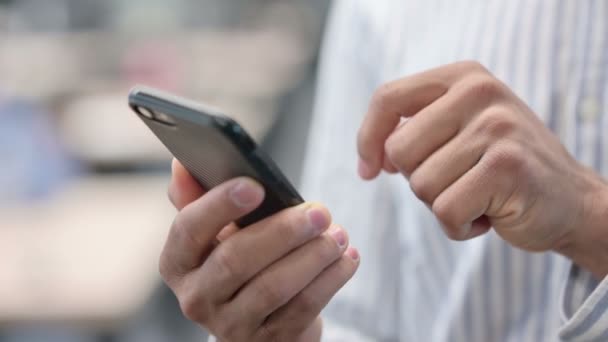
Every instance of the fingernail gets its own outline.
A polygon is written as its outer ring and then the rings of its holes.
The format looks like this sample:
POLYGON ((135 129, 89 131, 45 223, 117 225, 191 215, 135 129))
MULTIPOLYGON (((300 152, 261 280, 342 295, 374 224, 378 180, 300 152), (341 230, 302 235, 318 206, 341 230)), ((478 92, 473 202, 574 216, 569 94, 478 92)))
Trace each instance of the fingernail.
POLYGON ((348 256, 354 261, 357 262, 360 260, 360 256, 358 251, 354 248, 351 247, 344 253, 348 256))
POLYGON ((237 207, 244 208, 248 208, 258 203, 263 196, 264 190, 259 186, 251 181, 247 180, 240 180, 233 188, 230 192, 229 196, 233 202, 237 207))
POLYGON ((326 214, 323 210, 317 207, 313 207, 307 210, 307 214, 310 226, 314 231, 316 233, 320 233, 328 227, 329 223, 329 219, 326 214))
POLYGON ((347 238, 345 233, 343 229, 338 226, 333 226, 330 231, 329 234, 336 242, 340 248, 341 249, 345 247, 347 243, 347 238))
POLYGON ((367 178, 371 177, 371 169, 367 163, 361 159, 359 159, 358 170, 359 175, 363 178, 367 178))

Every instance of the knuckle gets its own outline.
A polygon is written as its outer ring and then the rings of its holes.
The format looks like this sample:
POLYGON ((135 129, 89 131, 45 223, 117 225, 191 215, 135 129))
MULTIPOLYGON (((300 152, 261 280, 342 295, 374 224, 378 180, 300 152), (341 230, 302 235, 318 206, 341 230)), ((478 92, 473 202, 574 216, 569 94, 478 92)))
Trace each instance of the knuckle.
POLYGON ((233 318, 234 315, 218 315, 215 322, 213 332, 220 340, 225 341, 234 341, 243 340, 238 337, 242 334, 242 324, 238 320, 233 318))
POLYGON ((506 136, 516 129, 516 125, 512 118, 508 109, 500 107, 493 107, 482 114, 479 120, 479 125, 477 129, 480 134, 487 135, 493 138, 501 138, 506 136))
POLYGON ((465 61, 458 62, 457 65, 458 66, 464 70, 462 71, 473 72, 482 72, 486 74, 487 70, 479 61, 473 60, 463 60, 465 61))
POLYGON ((290 339, 282 339, 282 335, 280 329, 277 324, 270 324, 266 323, 268 324, 263 324, 260 328, 258 333, 260 341, 275 342, 280 342, 287 341, 290 339))
POLYGON ((175 283, 176 279, 180 277, 180 273, 168 256, 163 252, 159 258, 158 267, 158 271, 165 283, 171 288, 173 288, 173 284, 175 283))
POLYGON ((182 211, 176 215, 172 223, 170 230, 177 236, 183 237, 191 241, 196 245, 200 245, 193 233, 192 228, 195 224, 186 211, 182 211))
POLYGON ((475 74, 470 76, 466 82, 465 88, 466 87, 465 91, 469 96, 482 99, 493 99, 497 97, 502 93, 503 89, 502 84, 495 78, 489 74, 475 74))
POLYGON ((296 317, 299 316, 312 316, 320 311, 322 306, 321 300, 318 298, 320 297, 308 292, 302 292, 299 296, 295 304, 294 309, 296 317))
POLYGON ((391 83, 385 83, 378 87, 372 95, 371 106, 373 108, 376 110, 382 110, 386 108, 387 104, 387 100, 390 96, 393 91, 393 87, 391 83))
POLYGON ((281 285, 277 285, 278 283, 272 281, 267 277, 261 276, 263 277, 259 277, 255 283, 254 288, 255 297, 259 299, 259 303, 264 306, 273 306, 271 307, 279 306, 287 302, 289 298, 287 294, 281 285))
POLYGON ((432 182, 429 181, 427 177, 415 171, 410 178, 409 184, 412 191, 416 196, 418 198, 424 202, 428 203, 432 203, 434 199, 434 191, 432 182))
POLYGON ((386 140, 384 148, 387 157, 391 163, 395 166, 402 172, 407 174, 411 174, 415 169, 417 165, 413 158, 406 158, 407 154, 404 151, 407 144, 401 140, 398 134, 393 134, 386 140))
POLYGON ((452 204, 440 198, 432 204, 432 212, 436 217, 442 224, 445 230, 447 235, 451 238, 455 237, 457 232, 456 230, 459 226, 458 218, 452 204))
POLYGON ((179 293, 175 293, 178 299, 180 309, 183 314, 188 320, 202 324, 206 324, 209 317, 206 303, 202 296, 198 292, 191 290, 185 290, 179 293))
POLYGON ((218 246, 212 255, 211 259, 221 277, 227 281, 239 281, 243 276, 244 269, 242 263, 236 250, 230 242, 231 241, 226 241, 218 246))
POLYGON ((504 143, 488 151, 487 156, 485 161, 486 165, 490 170, 506 172, 510 174, 516 174, 525 170, 526 166, 526 161, 525 156, 526 152, 524 148, 517 144, 513 143, 504 143))

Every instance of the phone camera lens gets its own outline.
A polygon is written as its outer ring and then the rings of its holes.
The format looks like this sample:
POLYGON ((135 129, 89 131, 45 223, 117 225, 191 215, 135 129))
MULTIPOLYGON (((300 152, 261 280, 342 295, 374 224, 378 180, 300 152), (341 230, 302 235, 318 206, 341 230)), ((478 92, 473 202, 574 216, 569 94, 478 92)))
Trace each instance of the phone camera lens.
POLYGON ((148 109, 144 107, 138 107, 137 109, 138 113, 148 119, 154 119, 154 114, 148 109))
POLYGON ((155 120, 160 122, 171 126, 175 126, 176 124, 175 120, 170 116, 164 113, 160 112, 155 112, 155 120))

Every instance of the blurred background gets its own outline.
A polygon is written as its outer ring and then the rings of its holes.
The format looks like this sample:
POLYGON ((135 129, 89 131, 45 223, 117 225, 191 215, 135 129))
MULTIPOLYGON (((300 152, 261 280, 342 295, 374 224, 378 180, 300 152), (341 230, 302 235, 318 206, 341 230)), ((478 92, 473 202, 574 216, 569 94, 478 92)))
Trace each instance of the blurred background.
POLYGON ((171 157, 125 104, 129 88, 137 83, 156 87, 219 107, 246 127, 294 183, 298 183, 310 115, 317 55, 329 0, 0 0, 0 341, 200 341, 206 336, 203 330, 183 319, 173 295, 163 286, 157 271, 157 257, 175 212, 165 197, 171 157))

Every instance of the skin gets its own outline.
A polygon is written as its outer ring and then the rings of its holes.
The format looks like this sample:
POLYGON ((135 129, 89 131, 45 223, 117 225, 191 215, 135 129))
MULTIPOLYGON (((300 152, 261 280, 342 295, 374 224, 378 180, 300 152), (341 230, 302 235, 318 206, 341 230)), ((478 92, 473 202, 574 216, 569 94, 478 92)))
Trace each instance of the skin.
POLYGON ((442 225, 448 237, 457 240, 467 240, 484 234, 492 227, 501 237, 514 246, 530 251, 558 251, 602 279, 608 272, 608 186, 597 174, 578 163, 530 109, 508 88, 477 62, 460 62, 431 70, 385 84, 376 91, 358 135, 359 173, 364 179, 373 179, 383 170, 392 173, 399 172, 407 179, 415 195, 429 207, 442 225))
POLYGON ((232 222, 255 209, 264 199, 264 189, 254 181, 244 178, 234 179, 205 192, 180 164, 174 160, 172 181, 169 187, 169 198, 179 211, 171 227, 159 264, 162 277, 178 298, 182 310, 187 318, 203 326, 221 341, 320 341, 322 325, 319 313, 331 298, 354 274, 359 264, 358 252, 348 245, 348 237, 343 228, 331 223, 330 213, 319 204, 307 203, 284 211, 243 229, 238 229, 232 222))
MULTIPOLYGON (((602 279, 608 273, 608 185, 595 173, 579 164, 527 106, 502 83, 476 62, 461 62, 424 72, 383 85, 374 95, 358 136, 359 174, 365 179, 372 180, 382 171, 403 174, 418 198, 426 203, 442 225, 448 237, 457 240, 472 239, 493 229, 511 245, 530 251, 558 251, 602 279)), ((236 179, 205 192, 178 162, 174 161, 169 197, 179 211, 172 226, 160 260, 160 273, 177 296, 185 316, 202 325, 222 341, 320 341, 322 327, 319 313, 332 297, 354 274, 359 263, 358 251, 349 247, 344 229, 332 224, 329 212, 320 205, 309 203, 286 210, 242 230, 237 229, 231 222, 256 208, 263 200, 263 189, 250 179, 236 179)))

